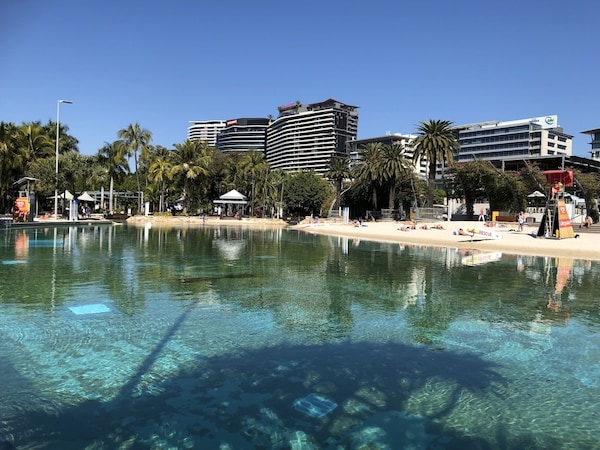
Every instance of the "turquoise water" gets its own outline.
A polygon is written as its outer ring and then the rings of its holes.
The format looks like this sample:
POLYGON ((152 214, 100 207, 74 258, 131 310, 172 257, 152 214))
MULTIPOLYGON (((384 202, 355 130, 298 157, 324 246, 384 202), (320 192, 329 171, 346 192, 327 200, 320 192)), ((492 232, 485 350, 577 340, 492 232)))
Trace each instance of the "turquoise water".
POLYGON ((353 241, 280 229, 256 231, 234 228, 173 229, 89 226, 0 231, 0 383, 0 435, 20 449, 589 449, 600 449, 600 303, 598 295, 600 264, 591 261, 472 253, 465 249, 432 248, 353 241))

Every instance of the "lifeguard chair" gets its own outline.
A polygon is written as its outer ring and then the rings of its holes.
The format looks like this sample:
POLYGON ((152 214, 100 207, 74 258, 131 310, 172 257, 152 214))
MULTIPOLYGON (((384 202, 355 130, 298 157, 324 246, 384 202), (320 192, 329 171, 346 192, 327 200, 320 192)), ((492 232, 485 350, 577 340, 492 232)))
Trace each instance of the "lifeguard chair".
POLYGON ((546 178, 551 187, 550 193, 547 197, 546 207, 539 227, 537 235, 549 238, 561 239, 574 237, 574 233, 571 220, 564 200, 564 187, 573 186, 573 171, 569 170, 550 170, 542 172, 546 178))
POLYGON ((29 177, 25 177, 13 183, 12 188, 15 197, 13 209, 13 222, 31 222, 37 214, 37 204, 35 192, 32 190, 31 186, 39 180, 29 177))

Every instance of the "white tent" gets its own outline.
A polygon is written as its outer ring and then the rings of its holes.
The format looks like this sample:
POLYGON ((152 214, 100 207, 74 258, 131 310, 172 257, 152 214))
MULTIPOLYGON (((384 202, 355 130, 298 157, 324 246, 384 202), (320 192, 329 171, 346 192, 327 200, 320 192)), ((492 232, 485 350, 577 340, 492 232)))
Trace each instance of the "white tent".
POLYGON ((547 197, 541 192, 537 190, 527 196, 529 198, 543 198, 547 197))
POLYGON ((218 200, 214 200, 213 203, 230 204, 243 204, 243 205, 247 204, 247 197, 237 191, 237 190, 233 189, 225 194, 221 195, 218 200))
POLYGON ((76 198, 78 198, 78 200, 88 202, 95 202, 95 199, 86 191, 76 198))

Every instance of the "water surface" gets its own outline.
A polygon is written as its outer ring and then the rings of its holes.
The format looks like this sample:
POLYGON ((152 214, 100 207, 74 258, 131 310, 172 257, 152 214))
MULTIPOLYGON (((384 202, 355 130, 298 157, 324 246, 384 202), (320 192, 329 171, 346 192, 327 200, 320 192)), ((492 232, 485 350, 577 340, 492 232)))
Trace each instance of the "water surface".
POLYGON ((277 449, 549 449, 598 449, 600 399, 599 264, 591 261, 474 253, 467 250, 365 242, 279 229, 257 231, 239 228, 159 229, 111 226, 0 231, 0 360, 1 364, 0 433, 20 449, 60 448, 65 449, 210 449, 272 448, 277 449))

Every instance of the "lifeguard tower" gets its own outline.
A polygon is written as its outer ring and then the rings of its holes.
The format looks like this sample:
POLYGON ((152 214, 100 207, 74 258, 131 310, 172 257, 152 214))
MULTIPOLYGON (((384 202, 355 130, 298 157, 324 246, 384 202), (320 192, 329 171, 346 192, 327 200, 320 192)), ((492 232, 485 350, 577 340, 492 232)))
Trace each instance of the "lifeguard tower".
POLYGON ((574 185, 573 171, 569 170, 551 170, 542 172, 551 186, 551 191, 547 197, 545 211, 538 230, 537 236, 541 237, 559 239, 570 238, 574 238, 574 233, 571 220, 564 200, 564 188, 574 185))
POLYGON ((39 180, 29 177, 24 177, 13 183, 12 186, 15 198, 13 210, 13 222, 31 222, 37 214, 37 204, 35 192, 31 189, 33 184, 39 180))

